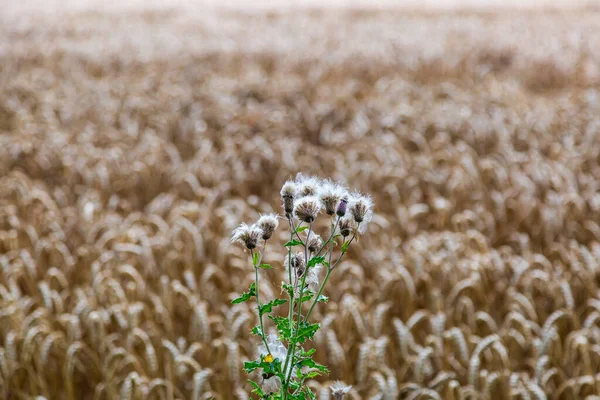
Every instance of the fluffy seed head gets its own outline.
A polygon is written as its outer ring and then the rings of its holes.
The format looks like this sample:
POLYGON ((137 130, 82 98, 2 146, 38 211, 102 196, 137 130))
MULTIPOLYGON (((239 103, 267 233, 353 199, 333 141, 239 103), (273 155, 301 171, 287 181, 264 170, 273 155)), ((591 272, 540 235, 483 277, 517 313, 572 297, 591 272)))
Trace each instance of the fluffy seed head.
POLYGON ((323 241, 319 235, 314 233, 312 233, 309 239, 308 244, 308 250, 312 253, 313 253, 320 249, 323 243, 323 241))
POLYGON ((283 205, 286 216, 290 216, 292 214, 294 206, 294 200, 296 196, 297 192, 297 184, 293 181, 288 180, 284 184, 280 192, 280 194, 283 200, 283 205))
POLYGON ((297 192, 298 197, 313 196, 317 194, 320 189, 321 183, 319 179, 315 177, 310 176, 305 176, 300 173, 296 176, 297 192))
POLYGON ((250 225, 243 223, 233 231, 231 242, 238 242, 243 244, 249 249, 254 249, 257 245, 260 238, 263 234, 263 232, 256 224, 250 225))
POLYGON ((360 233, 364 233, 365 230, 368 223, 372 217, 372 212, 373 202, 369 196, 362 195, 358 193, 354 193, 350 198, 348 207, 351 215, 356 222, 360 224, 359 231, 360 233))
POLYGON ((347 192, 345 188, 339 184, 331 181, 326 181, 321 187, 319 191, 318 195, 325 210, 327 214, 331 216, 335 214, 337 209, 338 205, 343 197, 347 192))
POLYGON ((338 227, 339 229, 340 234, 344 237, 346 237, 353 233, 353 232, 356 228, 356 223, 353 219, 348 217, 345 217, 340 219, 338 227))
POLYGON ((337 381, 332 385, 330 387, 335 400, 342 400, 347 393, 349 392, 352 387, 340 381, 337 381))
POLYGON ((305 282, 309 289, 315 292, 317 291, 320 285, 319 276, 322 266, 321 264, 317 264, 317 265, 310 267, 307 274, 305 282))
POLYGON ((259 220, 257 221, 257 225, 262 231, 262 239, 267 240, 270 238, 278 226, 278 214, 265 214, 260 216, 259 220))
POLYGON ((300 220, 307 223, 312 223, 320 212, 322 208, 321 204, 317 197, 313 196, 310 196, 301 198, 297 201, 294 207, 294 216, 300 220))
POLYGON ((291 256, 290 258, 287 254, 284 261, 284 265, 286 269, 286 273, 290 269, 290 265, 293 273, 295 277, 300 277, 304 274, 305 268, 305 262, 304 255, 300 252, 295 252, 291 256))

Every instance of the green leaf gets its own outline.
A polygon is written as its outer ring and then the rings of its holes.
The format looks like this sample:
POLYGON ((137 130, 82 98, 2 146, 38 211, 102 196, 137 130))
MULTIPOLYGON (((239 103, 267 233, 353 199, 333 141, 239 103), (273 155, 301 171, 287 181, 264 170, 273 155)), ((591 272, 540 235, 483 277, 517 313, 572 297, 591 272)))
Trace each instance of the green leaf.
POLYGON ((273 269, 273 267, 269 264, 262 264, 258 266, 258 268, 267 269, 273 269))
POLYGON ((293 286, 284 282, 282 282, 282 287, 291 297, 291 295, 293 292, 293 286))
POLYGON ((311 300, 314 294, 312 292, 308 291, 305 295, 304 294, 301 301, 304 302, 311 300))
POLYGON ((305 375, 305 379, 311 379, 320 375, 322 374, 318 371, 312 371, 305 375))
POLYGON ((324 262, 325 258, 324 256, 320 256, 318 257, 314 257, 309 261, 308 266, 308 267, 312 267, 318 264, 322 264, 324 262))
POLYGON ((253 265, 256 266, 258 262, 259 255, 258 252, 257 252, 253 254, 253 265))
POLYGON ((253 388, 252 393, 254 393, 261 397, 263 397, 265 396, 260 386, 255 382, 249 379, 248 381, 249 381, 253 388))
POLYGON ((320 327, 320 323, 311 324, 305 321, 300 324, 297 334, 297 343, 303 343, 307 339, 313 340, 315 334, 320 327))
POLYGON ((264 304, 261 306, 259 311, 261 315, 271 312, 273 307, 281 305, 286 303, 288 301, 284 299, 274 299, 268 303, 264 304))
POLYGON ((255 282, 252 282, 250 286, 249 292, 244 293, 239 297, 235 299, 230 303, 234 304, 237 304, 242 303, 247 301, 251 298, 256 295, 256 289, 255 282))
POLYGON ((300 226, 296 228, 295 232, 298 233, 302 232, 309 228, 309 225, 304 225, 306 226, 300 226))
POLYGON ((311 350, 305 351, 302 349, 299 350, 299 356, 304 358, 305 357, 309 357, 316 352, 316 349, 312 348, 311 350))
POLYGON ((289 321, 286 317, 282 317, 269 315, 268 318, 272 320, 275 324, 280 335, 281 340, 285 340, 288 341, 291 337, 291 329, 289 321))
POLYGON ((312 400, 316 400, 316 396, 315 395, 310 388, 307 387, 306 389, 310 399, 312 400))
POLYGON ((255 361, 257 360, 253 361, 244 362, 244 369, 246 373, 250 373, 252 372, 258 368, 260 368, 262 363, 261 361, 255 361))
POLYGON ((299 363, 298 364, 299 367, 303 367, 305 366, 307 367, 316 369, 321 372, 328 374, 329 372, 328 368, 323 365, 317 363, 313 360, 310 358, 304 360, 299 363))
POLYGON ((260 326, 254 326, 256 327, 252 328, 251 333, 258 336, 262 336, 263 335, 262 330, 260 326))
POLYGON ((323 295, 319 295, 318 299, 317 297, 317 302, 320 302, 327 303, 329 299, 328 297, 323 295))
POLYGON ((284 246, 287 247, 295 246, 299 245, 303 245, 303 242, 293 239, 285 244, 284 246))
POLYGON ((350 243, 350 241, 348 240, 343 243, 345 244, 343 244, 341 249, 342 253, 345 253, 347 250, 350 243))

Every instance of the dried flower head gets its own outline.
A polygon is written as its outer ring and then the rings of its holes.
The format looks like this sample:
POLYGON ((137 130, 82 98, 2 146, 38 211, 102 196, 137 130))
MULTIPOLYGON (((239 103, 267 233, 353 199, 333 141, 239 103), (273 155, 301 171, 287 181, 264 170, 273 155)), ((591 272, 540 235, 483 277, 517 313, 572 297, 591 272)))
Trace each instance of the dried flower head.
POLYGON ((267 240, 269 239, 277 228, 279 223, 277 214, 265 214, 260 216, 259 220, 257 221, 257 225, 262 231, 262 239, 267 240))
POLYGON ((351 218, 347 216, 340 219, 338 227, 340 234, 344 237, 346 237, 353 233, 356 228, 357 225, 355 221, 351 218))
POLYGON ((352 387, 352 386, 347 385, 343 382, 339 381, 335 381, 333 385, 330 386, 333 396, 335 400, 342 400, 347 393, 349 392, 352 387))
POLYGON ((291 265, 293 275, 297 277, 301 277, 304 273, 305 269, 305 265, 306 265, 304 256, 302 252, 295 252, 290 257, 286 255, 284 262, 284 265, 287 273, 291 265))
POLYGON ((283 207, 287 217, 291 216, 294 206, 294 200, 296 196, 297 192, 297 186, 295 182, 288 180, 284 184, 280 192, 280 194, 283 200, 283 207))
POLYGON ((321 182, 317 177, 311 176, 305 176, 300 173, 296 176, 297 192, 298 197, 315 196, 319 191, 321 186, 321 182))
POLYGON ((362 195, 359 193, 353 193, 350 198, 348 207, 351 214, 353 218, 359 225, 359 232, 363 234, 365 230, 368 223, 372 217, 372 212, 373 202, 369 196, 362 195))
POLYGON ((322 247, 323 243, 323 241, 319 235, 315 233, 312 233, 308 241, 308 250, 312 253, 316 252, 318 250, 322 247))
POLYGON ((325 181, 320 188, 318 195, 327 214, 333 216, 336 212, 338 205, 343 197, 347 194, 347 190, 341 185, 337 183, 330 181, 325 181))
POLYGON ((346 213, 347 209, 348 200, 348 196, 346 193, 340 200, 336 210, 336 215, 340 217, 344 217, 346 213))
POLYGON ((262 230, 255 224, 251 225, 245 224, 247 223, 243 223, 232 232, 232 237, 231 242, 239 242, 245 245, 249 249, 254 249, 257 245, 260 238, 263 234, 262 230))
POLYGON ((300 220, 307 223, 312 223, 320 212, 322 208, 321 204, 317 197, 313 196, 310 196, 299 199, 296 203, 294 209, 294 216, 300 220))

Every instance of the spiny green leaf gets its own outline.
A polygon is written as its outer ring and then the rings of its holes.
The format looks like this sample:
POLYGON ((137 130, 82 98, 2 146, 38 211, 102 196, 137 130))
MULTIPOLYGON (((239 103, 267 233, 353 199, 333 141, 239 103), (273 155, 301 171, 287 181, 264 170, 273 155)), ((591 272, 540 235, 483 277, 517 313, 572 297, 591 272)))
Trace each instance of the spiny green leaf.
POLYGON ((303 226, 300 226, 296 228, 295 232, 298 233, 302 232, 310 227, 307 225, 303 226))
POLYGON ((258 268, 267 269, 272 269, 273 267, 269 264, 262 264, 258 266, 258 268))
POLYGON ((291 329, 289 321, 286 317, 282 317, 269 315, 268 318, 272 320, 275 324, 280 335, 281 340, 285 340, 288 341, 291 337, 291 329))
POLYGON ((244 362, 244 369, 246 373, 250 373, 252 372, 261 366, 261 361, 257 361, 256 360, 252 361, 244 362))
POLYGON ((253 265, 256 266, 258 262, 259 255, 258 252, 257 252, 253 254, 253 265))
POLYGON ((318 299, 317 297, 317 302, 320 302, 327 303, 329 299, 328 297, 323 295, 319 295, 318 299))
POLYGON ((290 296, 292 292, 293 294, 293 286, 284 282, 282 282, 282 287, 290 296))
POLYGON ((295 246, 299 245, 303 245, 303 242, 295 239, 293 239, 285 244, 284 246, 287 247, 295 246))
POLYGON ((325 258, 324 256, 318 256, 320 257, 315 257, 310 260, 308 264, 308 267, 310 267, 314 266, 318 264, 322 264, 324 262, 325 258))
POLYGON ((347 239, 342 246, 341 250, 343 254, 344 253, 347 251, 347 250, 350 243, 349 239, 348 241, 347 239))
POLYGON ((312 340, 315 334, 320 327, 320 323, 311 324, 305 321, 300 324, 297 334, 297 343, 303 343, 307 339, 312 340))
POLYGON ((271 312, 273 307, 281 305, 286 303, 288 301, 284 299, 275 299, 267 303, 262 305, 259 310, 261 315, 271 312))
POLYGON ((256 295, 256 289, 255 282, 252 282, 250 286, 249 291, 244 293, 239 297, 233 300, 231 303, 234 304, 242 303, 247 301, 251 298, 256 295))
POLYGON ((299 350, 299 356, 305 358, 303 357, 308 357, 315 353, 316 352, 316 348, 315 350, 314 348, 307 351, 305 351, 302 349, 299 350))
POLYGON ((310 358, 308 358, 300 362, 298 366, 301 367, 305 366, 310 368, 314 368, 321 372, 328 374, 329 372, 328 368, 323 365, 317 363, 313 360, 310 358))
POLYGON ((262 336, 263 335, 262 330, 260 326, 254 326, 256 327, 252 328, 251 333, 258 336, 262 336))
POLYGON ((255 382, 251 380, 248 380, 252 386, 253 388, 252 393, 254 393, 261 397, 265 396, 260 386, 255 382))

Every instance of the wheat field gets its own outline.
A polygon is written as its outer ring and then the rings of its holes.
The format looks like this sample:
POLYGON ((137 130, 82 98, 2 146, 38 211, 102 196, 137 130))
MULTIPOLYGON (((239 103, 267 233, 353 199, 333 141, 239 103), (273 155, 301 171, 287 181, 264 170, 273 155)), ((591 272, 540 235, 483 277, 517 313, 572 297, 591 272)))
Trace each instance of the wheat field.
MULTIPOLYGON (((247 252, 230 244, 230 233, 241 221, 254 219, 262 212, 282 212, 278 193, 283 181, 301 172, 344 181, 374 196, 375 214, 367 233, 332 276, 326 291, 331 300, 314 311, 322 326, 313 343, 318 361, 329 366, 331 374, 310 383, 321 399, 329 399, 328 384, 339 379, 353 386, 349 399, 600 399, 600 52, 600 8, 507 10, 322 9, 272 10, 186 6, 80 7, 75 2, 64 9, 16 4, 0 12, 0 392, 5 399, 249 399, 249 385, 241 363, 255 355, 258 342, 248 331, 258 321, 251 304, 229 304, 254 279, 247 252)), ((279 295, 284 248, 273 246, 263 290, 268 297, 279 295)))

